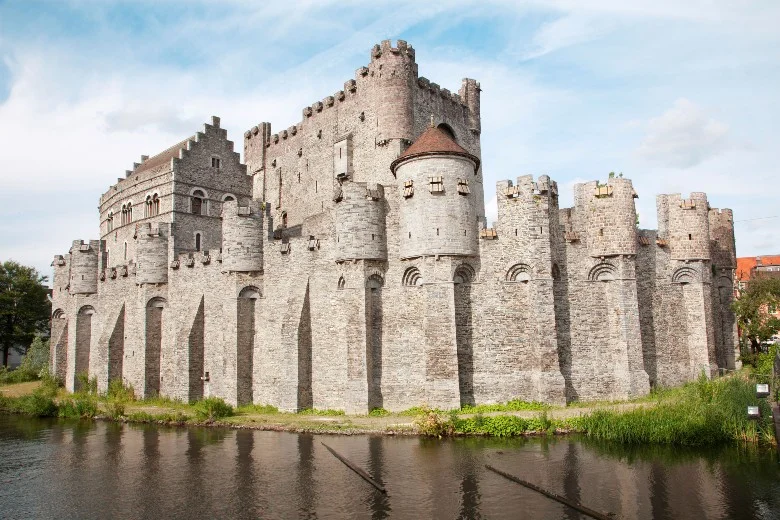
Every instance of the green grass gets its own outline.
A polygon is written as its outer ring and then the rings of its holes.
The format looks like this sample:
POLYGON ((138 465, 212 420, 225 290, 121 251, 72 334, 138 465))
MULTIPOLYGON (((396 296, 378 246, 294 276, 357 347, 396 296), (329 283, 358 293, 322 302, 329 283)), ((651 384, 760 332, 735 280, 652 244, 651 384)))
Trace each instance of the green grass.
POLYGON ((766 400, 755 398, 755 383, 746 377, 735 376, 713 380, 702 378, 673 392, 669 392, 654 407, 637 409, 625 412, 599 410, 580 418, 580 427, 590 438, 633 444, 670 444, 692 446, 708 445, 739 441, 771 443, 773 437, 770 408, 766 400), (748 405, 761 407, 762 419, 758 421, 748 420, 746 412, 748 405))
POLYGON ((326 409, 322 409, 308 408, 302 410, 298 412, 298 415, 305 415, 328 416, 341 416, 346 414, 343 410, 326 409))
POLYGON ((215 397, 209 397, 196 402, 192 405, 192 409, 197 420, 201 421, 212 422, 215 420, 231 416, 235 413, 233 407, 226 403, 223 399, 215 397))
POLYGON ((252 415, 257 414, 264 415, 277 414, 281 413, 277 407, 270 405, 250 404, 252 405, 244 405, 236 409, 236 415, 252 415))
POLYGON ((548 404, 537 402, 531 402, 519 400, 512 400, 505 403, 476 405, 475 406, 465 405, 460 409, 460 413, 472 414, 476 414, 496 412, 517 411, 539 411, 548 410, 552 407, 548 404))

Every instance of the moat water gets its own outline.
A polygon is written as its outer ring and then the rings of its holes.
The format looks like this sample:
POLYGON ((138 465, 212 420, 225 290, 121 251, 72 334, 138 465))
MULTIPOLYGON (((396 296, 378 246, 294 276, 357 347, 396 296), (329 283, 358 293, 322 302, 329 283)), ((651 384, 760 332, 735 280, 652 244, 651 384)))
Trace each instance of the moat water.
POLYGON ((98 422, 69 422, 0 416, 0 518, 104 519, 111 518, 444 518, 502 518, 565 519, 588 518, 573 510, 485 469, 486 463, 594 509, 629 519, 694 519, 780 518, 780 468, 775 453, 735 447, 704 450, 659 448, 629 448, 568 437, 552 438, 431 440, 411 437, 333 436, 200 428, 167 428, 98 422), (359 466, 387 488, 387 494, 381 494, 329 453, 322 441, 359 466))

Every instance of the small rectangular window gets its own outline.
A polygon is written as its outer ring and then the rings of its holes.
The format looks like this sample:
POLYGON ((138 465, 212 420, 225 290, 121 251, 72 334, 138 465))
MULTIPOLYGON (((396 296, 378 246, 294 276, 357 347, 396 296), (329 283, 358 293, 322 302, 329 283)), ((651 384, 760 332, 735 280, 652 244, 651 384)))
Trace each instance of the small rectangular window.
POLYGON ((458 179, 457 181, 457 185, 458 193, 462 195, 467 195, 470 193, 470 189, 469 184, 467 179, 458 179))
POLYGON ((444 192, 443 184, 443 180, 441 176, 430 176, 429 179, 429 189, 431 193, 440 193, 444 192))
POLYGON ((211 160, 211 166, 214 168, 220 168, 221 166, 221 159, 216 157, 212 157, 211 160))
POLYGON ((407 180, 404 184, 404 189, 403 196, 406 198, 412 197, 414 193, 414 191, 413 180, 407 180))

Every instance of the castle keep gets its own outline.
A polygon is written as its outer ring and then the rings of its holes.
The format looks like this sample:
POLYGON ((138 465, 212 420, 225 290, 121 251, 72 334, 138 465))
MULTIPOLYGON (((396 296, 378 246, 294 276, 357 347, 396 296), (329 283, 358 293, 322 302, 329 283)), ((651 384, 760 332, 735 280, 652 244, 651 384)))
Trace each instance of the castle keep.
POLYGON ((498 221, 487 227, 480 148, 480 86, 466 78, 456 94, 418 75, 414 49, 405 42, 383 42, 372 49, 369 62, 339 90, 303 109, 301 122, 275 133, 263 122, 244 133, 244 165, 216 116, 202 130, 153 157, 144 156, 100 198, 100 240, 74 241, 69 254, 55 256, 51 368, 73 390, 80 372, 96 377, 102 391, 115 379, 132 385, 140 396, 163 395, 188 401, 215 395, 235 404, 264 403, 289 411, 313 407, 363 413, 377 406, 396 411, 425 403, 442 408, 519 399, 559 403, 575 400, 625 399, 646 394, 653 385, 674 385, 736 365, 736 326, 730 307, 735 256, 732 212, 709 207, 705 193, 657 196, 658 230, 638 230, 632 182, 622 177, 576 185, 574 208, 558 208, 558 185, 546 175, 498 182, 498 221))

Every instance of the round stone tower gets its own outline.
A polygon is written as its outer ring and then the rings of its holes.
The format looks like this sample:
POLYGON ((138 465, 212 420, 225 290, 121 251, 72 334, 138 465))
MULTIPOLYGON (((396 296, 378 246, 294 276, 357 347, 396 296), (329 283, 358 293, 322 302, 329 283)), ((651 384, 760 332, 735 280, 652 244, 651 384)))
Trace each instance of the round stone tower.
POLYGON ((150 283, 168 283, 168 237, 166 231, 162 225, 153 225, 149 223, 143 223, 138 226, 137 233, 137 256, 136 281, 138 285, 150 283))
POLYGON ((387 253, 384 187, 380 184, 370 184, 345 181, 340 187, 340 193, 337 197, 335 226, 337 239, 336 248, 337 260, 351 260, 355 259, 374 260, 387 260, 387 253))
POLYGON ((263 270, 263 208, 261 202, 252 200, 249 206, 238 206, 237 201, 228 201, 223 204, 222 221, 222 272, 247 272, 263 270))
POLYGON ((389 141, 393 139, 399 139, 410 142, 414 135, 413 102, 413 88, 417 79, 417 68, 414 49, 402 40, 398 40, 396 48, 392 47, 390 40, 386 40, 372 49, 369 70, 372 76, 371 80, 375 83, 375 110, 378 120, 378 141, 389 141))
POLYGON ((98 283, 99 257, 100 251, 100 241, 93 240, 86 243, 80 240, 74 240, 70 252, 70 287, 69 292, 72 294, 90 294, 97 293, 98 283))
POLYGON ((699 192, 692 192, 689 199, 683 199, 679 194, 659 196, 657 201, 659 217, 658 231, 660 236, 668 241, 671 257, 675 260, 710 260, 709 207, 706 194, 699 192))
POLYGON ((478 254, 478 231, 477 212, 478 202, 471 191, 479 165, 479 159, 469 153, 454 141, 446 132, 432 125, 406 151, 391 164, 391 170, 397 179, 400 198, 400 258, 409 258, 427 255, 457 255, 472 256, 478 254))
POLYGON ((636 195, 631 180, 622 178, 610 178, 606 184, 600 184, 596 181, 576 185, 575 191, 575 203, 579 211, 584 212, 586 223, 586 241, 588 254, 593 257, 624 255, 635 255, 637 250, 636 213, 634 199, 636 195))

